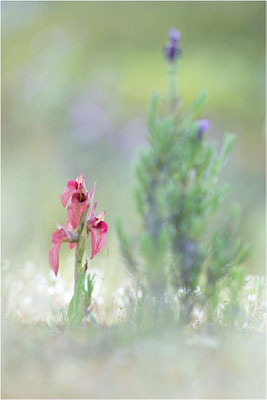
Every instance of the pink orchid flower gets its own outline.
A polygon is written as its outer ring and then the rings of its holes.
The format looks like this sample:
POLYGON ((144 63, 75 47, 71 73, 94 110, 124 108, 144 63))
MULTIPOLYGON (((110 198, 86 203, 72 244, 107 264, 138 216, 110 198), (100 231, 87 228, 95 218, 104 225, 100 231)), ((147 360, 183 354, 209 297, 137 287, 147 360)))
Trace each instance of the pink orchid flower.
POLYGON ((69 229, 76 229, 80 222, 81 217, 86 210, 89 203, 89 201, 93 201, 93 199, 95 188, 95 184, 89 198, 88 192, 85 186, 84 177, 80 172, 76 180, 72 180, 68 181, 67 186, 65 190, 61 195, 61 203, 63 207, 67 207, 68 214, 68 218, 65 225, 69 229))
POLYGON ((68 218, 64 227, 56 223, 55 223, 58 228, 52 235, 51 241, 53 245, 49 252, 49 263, 51 268, 57 277, 59 265, 59 251, 62 243, 67 242, 70 249, 73 249, 76 245, 80 236, 80 232, 77 229, 80 223, 81 217, 85 212, 87 236, 91 233, 92 249, 91 259, 102 250, 106 243, 106 234, 108 230, 108 224, 104 221, 105 211, 96 216, 95 213, 97 202, 95 202, 92 208, 96 184, 95 183, 89 196, 85 186, 84 177, 80 172, 77 179, 68 181, 67 186, 61 197, 61 203, 63 207, 67 207, 68 214, 68 218), (88 218, 87 216, 87 212, 90 212, 88 218))
POLYGON ((97 254, 101 251, 106 244, 106 236, 108 229, 108 224, 104 221, 105 211, 95 216, 95 211, 97 203, 97 201, 96 201, 91 211, 87 221, 87 228, 88 236, 91 231, 91 236, 92 250, 90 259, 91 259, 97 254))
POLYGON ((63 242, 68 242, 69 244, 69 248, 72 249, 76 244, 77 239, 78 241, 78 234, 76 231, 72 231, 67 229, 56 223, 55 223, 59 229, 55 231, 52 235, 52 237, 51 241, 53 245, 49 252, 49 263, 51 268, 57 277, 59 265, 59 251, 60 247, 63 242))

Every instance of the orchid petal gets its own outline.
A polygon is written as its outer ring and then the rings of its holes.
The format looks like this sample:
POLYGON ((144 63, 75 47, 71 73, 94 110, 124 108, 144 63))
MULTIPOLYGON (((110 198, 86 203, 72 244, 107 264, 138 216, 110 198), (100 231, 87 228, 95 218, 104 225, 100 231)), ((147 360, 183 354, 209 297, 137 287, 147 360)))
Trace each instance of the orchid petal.
POLYGON ((96 200, 89 215, 89 220, 90 218, 95 216, 95 211, 97 206, 97 202, 96 200))
POLYGON ((96 220, 95 213, 96 208, 97 204, 97 202, 96 200, 91 210, 88 218, 87 219, 87 224, 88 230, 90 230, 96 220))
POLYGON ((91 259, 102 250, 106 243, 106 234, 108 230, 108 226, 106 222, 102 221, 100 221, 97 225, 96 227, 92 227, 91 229, 92 243, 92 248, 91 259))
POLYGON ((51 268, 54 272, 57 277, 59 265, 59 250, 62 242, 67 240, 67 236, 64 230, 63 229, 59 229, 52 234, 52 238, 51 241, 53 245, 53 246, 49 251, 49 263, 51 268))
POLYGON ((96 181, 93 186, 92 190, 89 197, 90 203, 93 203, 95 193, 96 185, 96 181))
POLYGON ((58 228, 59 229, 63 229, 66 234, 68 238, 69 242, 74 243, 72 242, 77 242, 78 238, 79 238, 79 234, 74 230, 70 230, 64 227, 56 222, 54 222, 55 224, 58 228))
POLYGON ((106 211, 102 211, 104 212, 99 213, 96 217, 97 220, 100 221, 104 220, 105 215, 106 211))
POLYGON ((79 189, 80 187, 85 188, 83 189, 87 192, 85 185, 84 174, 83 175, 80 171, 79 174, 76 180, 78 184, 79 189))
POLYGON ((75 193, 77 193, 78 185, 77 181, 73 180, 69 180, 71 181, 68 181, 67 186, 65 190, 61 195, 60 197, 62 206, 65 207, 66 207, 68 201, 71 196, 75 193))

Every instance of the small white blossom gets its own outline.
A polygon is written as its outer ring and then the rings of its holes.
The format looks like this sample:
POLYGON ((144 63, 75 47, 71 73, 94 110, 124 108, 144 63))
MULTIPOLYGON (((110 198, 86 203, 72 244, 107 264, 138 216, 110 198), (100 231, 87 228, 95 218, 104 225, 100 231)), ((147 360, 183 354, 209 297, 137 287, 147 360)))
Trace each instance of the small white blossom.
POLYGON ((51 286, 49 286, 48 289, 48 294, 50 295, 54 295, 55 293, 55 287, 51 286))
POLYGON ((125 295, 125 288, 121 287, 117 289, 117 291, 118 295, 123 296, 125 295))
POLYGON ((257 301, 257 296, 255 294, 251 294, 251 292, 248 296, 248 298, 249 302, 254 303, 257 301))
POLYGON ((104 299, 103 296, 98 296, 95 300, 98 305, 102 305, 104 303, 104 299))
POLYGON ((23 298, 23 304, 26 305, 31 305, 32 303, 32 298, 29 296, 27 296, 23 298))

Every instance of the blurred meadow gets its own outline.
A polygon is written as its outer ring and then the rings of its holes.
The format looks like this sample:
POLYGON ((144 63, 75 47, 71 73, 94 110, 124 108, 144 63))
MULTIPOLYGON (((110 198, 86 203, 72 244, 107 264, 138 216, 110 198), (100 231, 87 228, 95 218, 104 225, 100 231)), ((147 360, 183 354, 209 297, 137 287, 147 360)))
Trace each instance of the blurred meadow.
MULTIPOLYGON (((186 104, 190 104, 202 88, 208 89, 208 99, 201 111, 201 118, 210 118, 212 125, 209 135, 211 140, 221 144, 224 131, 236 132, 237 136, 228 164, 221 179, 230 183, 230 193, 221 211, 213 221, 213 226, 219 226, 231 201, 238 201, 243 207, 241 234, 252 246, 251 254, 246 264, 247 274, 264 275, 264 50, 265 2, 17 2, 2 2, 2 255, 4 274, 9 274, 6 279, 18 279, 10 302, 18 305, 18 314, 26 323, 29 306, 34 319, 46 319, 49 298, 64 293, 63 306, 70 300, 73 278, 73 254, 63 245, 60 252, 60 282, 54 287, 48 261, 48 252, 55 221, 64 224, 66 212, 60 204, 60 196, 69 179, 75 179, 80 171, 84 172, 88 190, 97 181, 96 194, 99 211, 106 210, 106 220, 109 225, 106 248, 90 264, 89 268, 97 274, 97 295, 113 299, 113 293, 129 279, 121 258, 114 225, 119 216, 129 232, 138 232, 139 226, 133 199, 134 174, 133 169, 140 147, 145 144, 147 107, 151 92, 167 91, 168 84, 163 52, 169 27, 173 26, 181 31, 182 58, 179 67, 179 89, 186 104)), ((11 388, 13 367, 16 356, 12 353, 6 367, 6 396, 39 398, 36 391, 21 393, 11 388)), ((233 392, 210 390, 201 392, 205 384, 198 390, 205 396, 262 395, 263 379, 252 393, 238 387, 233 392)), ((81 387, 65 392, 58 388, 50 394, 42 381, 42 389, 48 398, 54 395, 83 397, 81 387)), ((159 396, 198 396, 188 385, 178 393, 162 389, 159 396)), ((150 397, 150 392, 137 387, 132 396, 150 397)), ((114 391, 113 396, 124 396, 128 385, 114 391)), ((110 392, 91 390, 95 397, 109 396, 110 392)), ((258 352, 254 362, 262 369, 263 361, 258 352)), ((251 371, 240 372, 245 382, 251 371)), ((123 366, 124 354, 120 354, 118 364, 123 366)), ((23 385, 23 376, 15 375, 18 382, 23 385)), ((43 357, 53 361, 53 355, 46 353, 43 357)), ((246 362, 253 352, 248 346, 246 362)), ((219 370, 214 379, 224 379, 219 370)), ((224 353, 223 364, 231 363, 224 353)), ((24 353, 19 347, 17 357, 24 353)), ((8 326, 4 335, 9 336, 8 326)), ((64 346, 57 351, 64 353, 64 346)), ((27 349, 36 355, 35 349, 27 349)))

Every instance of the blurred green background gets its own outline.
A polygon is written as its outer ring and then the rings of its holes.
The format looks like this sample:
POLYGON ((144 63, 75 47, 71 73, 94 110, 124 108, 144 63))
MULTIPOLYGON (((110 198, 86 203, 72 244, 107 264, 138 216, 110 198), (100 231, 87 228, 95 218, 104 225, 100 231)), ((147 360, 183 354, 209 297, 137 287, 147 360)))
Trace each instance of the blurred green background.
MULTIPOLYGON (((212 121, 211 139, 220 143, 224 130, 237 132, 237 139, 223 178, 231 183, 231 192, 220 219, 231 201, 239 201, 244 207, 241 232, 252 245, 252 253, 247 265, 248 273, 263 273, 264 269, 264 28, 265 4, 260 2, 13 2, 2 2, 2 221, 3 225, 2 244, 3 260, 9 260, 12 269, 22 268, 27 260, 32 260, 43 273, 50 271, 47 256, 55 221, 64 224, 67 212, 61 206, 59 197, 69 179, 75 179, 80 170, 85 173, 88 190, 97 181, 96 197, 99 211, 106 209, 106 219, 110 227, 107 248, 91 262, 92 267, 102 269, 112 289, 117 287, 125 273, 119 252, 114 226, 115 219, 120 216, 129 232, 139 230, 132 193, 134 183, 133 166, 140 148, 145 142, 147 106, 151 91, 166 91, 168 86, 166 69, 163 57, 163 47, 167 39, 169 27, 173 26, 181 31, 182 57, 179 70, 179 86, 185 102, 189 104, 202 88, 208 88, 209 96, 200 116, 212 121)), ((60 254, 60 271, 66 279, 71 279, 74 253, 63 245, 60 254)))

